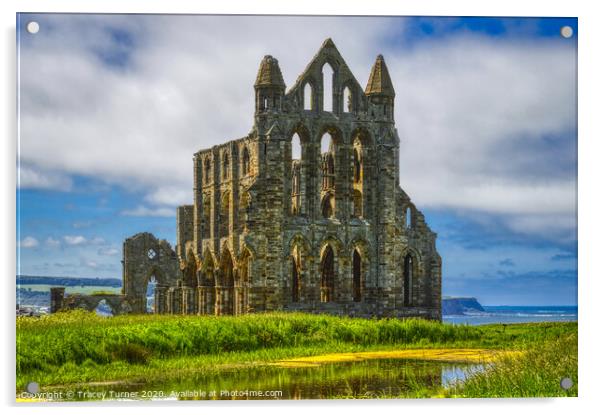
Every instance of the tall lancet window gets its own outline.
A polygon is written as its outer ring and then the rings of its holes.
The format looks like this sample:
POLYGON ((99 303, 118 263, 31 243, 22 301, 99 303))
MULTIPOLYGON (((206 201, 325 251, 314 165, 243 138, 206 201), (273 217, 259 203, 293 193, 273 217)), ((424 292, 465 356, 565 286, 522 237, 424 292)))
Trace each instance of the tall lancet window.
POLYGON ((354 162, 353 160, 354 170, 354 183, 360 183, 362 170, 361 160, 360 158, 359 149, 356 147, 353 152, 354 156, 354 162))
POLYGON ((248 175, 250 171, 250 155, 248 150, 245 146, 243 150, 242 165, 242 171, 243 175, 248 175))
POLYGON ((347 85, 344 89, 343 94, 343 112, 345 113, 349 113, 353 112, 353 97, 350 89, 347 85))
POLYGON ((334 178, 335 170, 334 153, 335 153, 333 141, 331 136, 329 133, 325 133, 322 137, 321 142, 321 154, 322 176, 322 189, 325 190, 334 189, 334 178))
POLYGON ((299 136, 296 132, 292 137, 291 146, 291 214, 298 215, 301 213, 301 177, 302 155, 301 141, 299 136))
POLYGON ((413 276, 414 270, 414 262, 412 257, 409 253, 404 260, 404 306, 412 306, 412 287, 414 275, 413 276))
POLYGON ((229 179, 230 163, 228 153, 224 153, 223 159, 222 170, 222 178, 225 180, 229 179))
POLYGON ((204 183, 207 184, 211 182, 211 162, 208 157, 205 159, 204 168, 204 183))
POLYGON ((333 110, 333 85, 334 71, 330 65, 331 64, 326 63, 322 68, 323 82, 323 111, 332 112, 333 110))
POLYGON ((335 272, 335 260, 334 253, 331 247, 327 246, 322 255, 320 266, 321 278, 321 302, 329 302, 334 300, 335 272))
POLYGON ((307 82, 304 87, 303 94, 303 101, 304 107, 303 105, 304 110, 312 110, 313 108, 313 89, 312 85, 308 82, 307 82))

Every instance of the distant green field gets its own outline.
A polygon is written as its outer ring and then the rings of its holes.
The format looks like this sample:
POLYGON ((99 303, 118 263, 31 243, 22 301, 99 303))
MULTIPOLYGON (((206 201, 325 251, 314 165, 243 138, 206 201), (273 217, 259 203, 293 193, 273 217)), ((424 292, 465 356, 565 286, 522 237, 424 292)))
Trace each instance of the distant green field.
MULTIPOLYGON (((99 291, 116 293, 117 294, 121 293, 121 287, 99 286, 65 286, 65 292, 70 294, 72 293, 91 294, 99 291)), ((17 287, 32 291, 49 292, 51 287, 55 287, 58 285, 40 284, 21 284, 17 287)))

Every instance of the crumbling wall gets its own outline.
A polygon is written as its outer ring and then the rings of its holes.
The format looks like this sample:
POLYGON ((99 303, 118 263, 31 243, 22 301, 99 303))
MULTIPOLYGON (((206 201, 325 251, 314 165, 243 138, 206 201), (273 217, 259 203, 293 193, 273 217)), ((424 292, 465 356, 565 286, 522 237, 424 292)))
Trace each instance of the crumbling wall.
POLYGON ((194 205, 184 205, 177 208, 177 215, 176 219, 177 223, 177 233, 176 238, 177 244, 176 249, 178 257, 182 260, 187 256, 187 245, 190 246, 194 238, 193 234, 194 210, 194 205))
POLYGON ((89 311, 95 311, 99 306, 103 302, 109 307, 113 315, 126 314, 133 312, 133 309, 129 299, 126 296, 118 294, 110 294, 88 295, 76 293, 65 295, 65 287, 51 287, 50 291, 51 303, 50 312, 54 313, 67 310, 82 309, 89 311))
POLYGON ((154 278, 158 286, 175 286, 177 281, 181 276, 179 261, 176 253, 167 241, 158 239, 150 233, 139 233, 125 240, 123 246, 123 295, 127 298, 133 313, 146 313, 146 294, 149 281, 154 278))

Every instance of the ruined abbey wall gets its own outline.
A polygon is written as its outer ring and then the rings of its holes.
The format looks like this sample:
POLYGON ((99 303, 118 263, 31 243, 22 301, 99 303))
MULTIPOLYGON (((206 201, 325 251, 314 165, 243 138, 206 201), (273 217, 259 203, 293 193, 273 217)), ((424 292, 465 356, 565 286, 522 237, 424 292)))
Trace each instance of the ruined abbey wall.
POLYGON ((247 136, 194 153, 194 197, 192 205, 180 206, 177 211, 177 243, 175 251, 149 234, 136 235, 124 243, 124 295, 132 301, 135 313, 142 311, 141 298, 152 275, 156 278, 155 313, 224 315, 279 310, 291 310, 342 315, 441 318, 441 259, 435 248, 436 234, 429 229, 424 217, 400 186, 399 143, 394 117, 395 92, 383 56, 376 58, 366 89, 360 86, 332 41, 328 38, 288 92, 276 59, 268 55, 262 60, 255 84, 255 104, 254 125, 247 136), (326 67, 332 69, 332 78, 325 78, 326 67), (298 143, 300 154, 293 154, 294 143, 298 143), (322 142, 330 139, 330 145, 325 149, 322 142))

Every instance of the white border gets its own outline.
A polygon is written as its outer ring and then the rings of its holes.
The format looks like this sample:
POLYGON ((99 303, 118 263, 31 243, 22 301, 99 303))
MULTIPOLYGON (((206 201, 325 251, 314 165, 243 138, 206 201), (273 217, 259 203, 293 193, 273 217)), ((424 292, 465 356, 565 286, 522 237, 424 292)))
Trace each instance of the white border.
MULTIPOLYGON (((14 333, 15 217, 16 92, 15 30, 16 12, 184 13, 255 14, 333 14, 366 15, 470 15, 493 16, 566 16, 579 18, 579 273, 579 318, 580 332, 579 399, 433 400, 373 401, 229 402, 178 404, 178 413, 195 413, 220 412, 254 414, 304 414, 315 410, 338 411, 355 414, 377 411, 415 413, 470 413, 505 414, 509 412, 590 413, 589 409, 601 406, 599 349, 601 334, 597 301, 602 291, 600 281, 602 276, 598 241, 602 208, 600 204, 600 142, 602 138, 599 121, 602 117, 600 100, 602 67, 600 58, 602 23, 593 2, 558 1, 532 2, 513 0, 490 2, 475 0, 443 0, 406 3, 383 0, 309 0, 290 2, 285 0, 197 2, 178 0, 93 0, 84 1, 72 0, 36 1, 31 0, 5 0, 0 2, 2 27, 2 84, 3 98, 0 102, 3 131, 3 186, 1 255, 4 272, 2 276, 4 284, 2 329, 4 334, 2 344, 2 405, 6 407, 4 413, 30 413, 41 409, 14 405, 14 333)), ((43 412, 62 414, 105 413, 112 408, 105 406, 47 405, 43 412)), ((165 413, 167 406, 154 404, 131 406, 132 410, 148 413, 165 413)))

